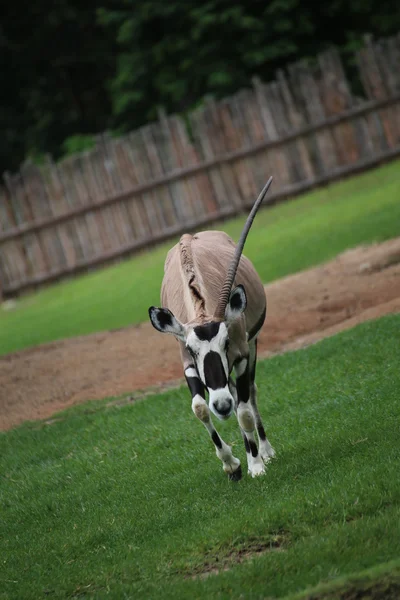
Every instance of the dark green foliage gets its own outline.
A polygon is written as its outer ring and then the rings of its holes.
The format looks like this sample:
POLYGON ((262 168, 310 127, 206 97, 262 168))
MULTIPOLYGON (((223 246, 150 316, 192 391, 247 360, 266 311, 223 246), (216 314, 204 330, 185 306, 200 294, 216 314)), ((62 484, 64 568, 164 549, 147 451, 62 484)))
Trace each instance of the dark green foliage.
POLYGON ((333 44, 353 50, 365 32, 381 35, 396 31, 400 24, 400 17, 392 19, 392 3, 374 1, 349 3, 341 0, 331 3, 314 4, 312 10, 299 0, 245 1, 218 0, 186 2, 168 2, 149 0, 139 3, 132 0, 126 0, 124 8, 109 10, 105 8, 99 10, 100 21, 114 31, 120 48, 117 66, 117 73, 112 85, 113 109, 117 122, 133 128, 145 119, 155 119, 157 105, 163 105, 170 111, 183 111, 191 107, 205 94, 212 94, 218 97, 226 96, 249 84, 252 75, 258 75, 267 80, 272 78, 277 68, 303 57, 309 57, 333 44))
POLYGON ((94 145, 94 137, 88 134, 86 135, 81 135, 77 134, 69 137, 64 141, 63 146, 64 154, 69 155, 91 149, 94 145))
POLYGON ((4 14, 0 15, 0 63, 2 78, 0 90, 0 170, 16 169, 25 156, 51 152, 57 156, 64 152, 63 141, 70 136, 92 134, 115 128, 122 131, 134 128, 156 117, 158 106, 162 105, 170 112, 184 112, 200 102, 205 93, 223 97, 249 84, 252 75, 257 75, 267 80, 273 77, 276 69, 303 57, 310 57, 334 43, 347 52, 357 47, 364 33, 380 36, 396 33, 400 28, 400 12, 393 0, 337 0, 309 5, 299 0, 194 0, 190 2, 155 0, 106 0, 100 5, 93 1, 63 0, 57 3, 41 0, 31 4, 16 0, 5 5, 4 14))
POLYGON ((116 45, 112 35, 96 23, 96 9, 98 4, 92 0, 62 0, 56 3, 44 0, 28 3, 17 0, 5 5, 0 20, 0 63, 2 82, 0 88, 0 172, 6 169, 16 169, 27 154, 34 155, 46 152, 60 153, 64 139, 72 135, 99 132, 107 128, 111 110, 109 96, 106 90, 107 81, 113 77, 116 45))

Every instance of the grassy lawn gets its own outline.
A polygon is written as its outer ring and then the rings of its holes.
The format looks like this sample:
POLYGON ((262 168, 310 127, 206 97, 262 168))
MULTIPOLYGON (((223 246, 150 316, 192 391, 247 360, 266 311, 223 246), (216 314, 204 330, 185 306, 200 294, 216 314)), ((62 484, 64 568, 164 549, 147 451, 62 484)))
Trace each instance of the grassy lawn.
MULTIPOLYGON (((304 350, 259 363, 258 376, 260 408, 278 458, 269 465, 266 477, 253 480, 246 474, 240 483, 228 482, 206 433, 191 412, 188 392, 183 387, 124 407, 97 401, 62 413, 52 426, 34 422, 0 435, 0 599, 75 598, 143 598, 147 599, 238 598, 341 598, 339 590, 395 588, 400 596, 400 450, 399 431, 400 347, 399 340, 400 314, 359 326, 304 350), (199 577, 214 568, 221 572, 199 577), (313 593, 304 591, 319 586, 313 593)), ((235 420, 216 424, 223 438, 234 445, 235 453, 245 464, 245 453, 235 420)), ((370 597, 398 598, 397 594, 370 597)))
MULTIPOLYGON (((373 171, 313 192, 295 200, 259 212, 246 244, 245 253, 254 263, 263 281, 267 282, 327 260, 344 250, 362 243, 380 241, 399 235, 400 211, 400 163, 396 161, 373 171)), ((0 311, 0 354, 54 340, 137 323, 147 320, 147 307, 159 303, 159 294, 166 252, 174 244, 176 240, 114 266, 56 285, 20 301, 14 311, 0 311)), ((225 230, 237 241, 244 221, 243 217, 216 226, 225 230)))

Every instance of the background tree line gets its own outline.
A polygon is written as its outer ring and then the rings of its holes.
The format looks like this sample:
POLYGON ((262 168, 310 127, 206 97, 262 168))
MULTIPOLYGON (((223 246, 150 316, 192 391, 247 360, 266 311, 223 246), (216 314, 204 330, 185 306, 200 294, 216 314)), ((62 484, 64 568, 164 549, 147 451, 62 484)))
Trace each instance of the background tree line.
POLYGON ((400 9, 396 0, 332 0, 313 4, 294 0, 109 0, 96 1, 92 0, 37 0, 31 3, 14 0, 3 5, 0 23, 0 60, 2 80, 0 90, 0 171, 13 170, 28 156, 38 159, 44 153, 50 152, 56 157, 79 150, 92 143, 92 136, 105 130, 120 133, 137 127, 155 118, 158 106, 163 105, 168 112, 183 112, 197 105, 206 93, 221 98, 247 85, 254 74, 267 81, 286 63, 311 56, 335 43, 347 58, 361 42, 363 34, 370 33, 377 37, 393 34, 400 30, 400 9))

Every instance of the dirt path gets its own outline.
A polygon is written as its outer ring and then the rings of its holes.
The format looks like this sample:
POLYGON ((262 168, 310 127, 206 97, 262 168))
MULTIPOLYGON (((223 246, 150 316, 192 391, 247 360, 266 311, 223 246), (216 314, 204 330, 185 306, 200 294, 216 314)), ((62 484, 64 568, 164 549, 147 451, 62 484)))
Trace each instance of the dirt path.
MULTIPOLYGON (((170 336, 158 334, 148 323, 138 326, 55 342, 0 358, 0 429, 7 429, 29 419, 45 418, 64 408, 86 400, 124 394, 140 389, 177 380, 183 376, 175 340, 170 336)), ((268 302, 267 320, 259 338, 259 351, 264 355, 302 347, 366 320, 386 314, 400 311, 400 238, 378 245, 358 248, 345 252, 329 263, 280 280, 265 286, 268 302)))

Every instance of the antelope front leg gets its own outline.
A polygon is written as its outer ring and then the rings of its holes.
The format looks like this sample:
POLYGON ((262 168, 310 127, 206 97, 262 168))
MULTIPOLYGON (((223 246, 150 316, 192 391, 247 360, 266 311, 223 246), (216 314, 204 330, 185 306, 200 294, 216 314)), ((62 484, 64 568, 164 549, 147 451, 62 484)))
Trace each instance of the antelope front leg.
POLYGON ((275 452, 268 439, 267 439, 265 431, 257 405, 257 387, 255 383, 251 383, 250 399, 251 403, 256 422, 256 426, 259 440, 259 451, 261 456, 265 463, 269 462, 271 458, 275 458, 275 452))
POLYGON ((254 477, 265 474, 264 464, 259 452, 255 437, 256 424, 252 406, 249 401, 250 397, 250 379, 249 366, 247 358, 243 358, 235 367, 236 375, 236 386, 238 402, 237 403, 237 414, 238 422, 243 434, 248 462, 248 472, 254 477))
POLYGON ((217 457, 223 462, 223 470, 229 475, 229 479, 236 481, 241 480, 242 474, 240 460, 234 457, 230 446, 225 443, 219 435, 214 426, 211 420, 210 411, 205 399, 205 389, 197 374, 197 372, 192 364, 185 369, 185 377, 192 396, 192 409, 195 415, 203 424, 207 430, 214 444, 217 457))
POLYGON ((275 452, 268 440, 265 431, 257 405, 257 386, 255 382, 257 354, 257 339, 256 339, 248 345, 250 351, 249 358, 250 380, 250 402, 253 409, 259 441, 259 451, 261 456, 265 463, 269 462, 269 460, 275 456, 275 452))

